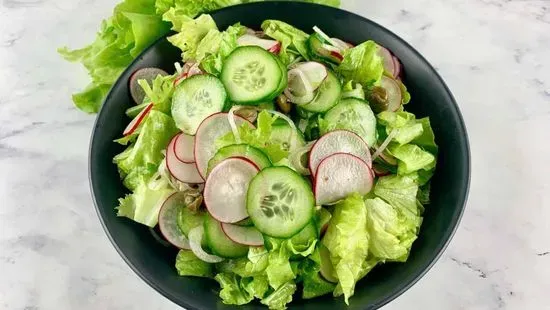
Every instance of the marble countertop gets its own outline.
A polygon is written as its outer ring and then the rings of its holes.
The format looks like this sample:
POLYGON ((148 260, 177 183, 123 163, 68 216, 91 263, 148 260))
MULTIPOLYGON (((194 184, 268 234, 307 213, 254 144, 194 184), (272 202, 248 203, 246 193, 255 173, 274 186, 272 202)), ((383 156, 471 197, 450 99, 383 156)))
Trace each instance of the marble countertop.
MULTIPOLYGON (((406 0, 384 1, 343 0, 343 7, 372 19, 389 28, 416 47, 437 69, 449 85, 461 107, 469 132, 472 156, 472 181, 468 205, 459 229, 448 249, 432 270, 412 288, 383 309, 550 309, 550 85, 550 2, 546 0, 406 0)), ((1 0, 0 5, 0 309, 177 309, 175 305, 150 288, 131 271, 111 245, 101 227, 92 205, 87 179, 87 151, 94 116, 78 112, 70 102, 70 94, 87 83, 86 73, 78 66, 64 62, 55 52, 56 47, 67 44, 76 48, 92 39, 102 18, 109 15, 115 2, 106 0, 1 0)))

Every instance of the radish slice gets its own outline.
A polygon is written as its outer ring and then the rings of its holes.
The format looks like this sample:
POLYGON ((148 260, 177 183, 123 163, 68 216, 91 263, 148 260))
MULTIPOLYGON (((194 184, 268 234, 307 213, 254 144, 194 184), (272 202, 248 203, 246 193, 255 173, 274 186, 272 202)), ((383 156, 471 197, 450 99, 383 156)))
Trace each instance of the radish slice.
POLYGON ((246 206, 246 196, 249 182, 260 170, 256 165, 244 158, 238 157, 233 157, 220 162, 210 173, 206 181, 204 192, 204 201, 207 208, 212 217, 221 222, 226 223, 236 223, 248 217, 246 206))
POLYGON ((174 147, 175 141, 178 136, 177 134, 170 142, 167 148, 165 160, 167 168, 172 176, 181 182, 188 183, 203 183, 204 180, 199 173, 195 164, 193 163, 185 163, 178 160, 175 154, 174 147))
POLYGON ((277 49, 277 45, 279 45, 278 49, 280 49, 280 44, 278 41, 274 40, 262 39, 254 35, 249 34, 245 34, 243 35, 237 39, 237 44, 240 46, 257 46, 261 47, 266 50, 272 52, 277 49))
POLYGON ((369 147, 363 139, 353 132, 345 130, 336 130, 328 133, 321 137, 314 145, 311 150, 309 158, 309 166, 311 174, 314 176, 319 165, 324 159, 333 154, 338 153, 348 153, 358 157, 366 163, 370 167, 372 166, 372 162, 369 147))
MULTIPOLYGON (((209 116, 199 125, 195 137, 195 144, 194 151, 195 163, 200 174, 204 178, 206 178, 208 165, 208 161, 213 157, 217 150, 215 141, 220 137, 231 131, 231 127, 228 121, 228 113, 216 113, 209 116)), ((250 122, 239 116, 235 115, 234 118, 238 126, 245 122, 254 127, 250 122)))
POLYGON ((194 136, 191 136, 184 133, 180 133, 182 134, 177 135, 175 139, 174 147, 174 151, 176 158, 182 162, 187 163, 194 163, 194 144, 195 140, 194 136))
POLYGON ((176 192, 168 197, 164 202, 159 213, 158 221, 160 230, 166 240, 173 245, 181 249, 191 249, 190 246, 189 241, 186 236, 182 233, 177 224, 177 220, 181 208, 186 208, 185 197, 185 192, 176 192))
POLYGON ((222 229, 228 238, 237 243, 252 246, 263 246, 264 242, 263 236, 256 228, 236 225, 225 223, 221 223, 222 229))
POLYGON ((297 68, 293 68, 287 72, 288 78, 288 83, 287 87, 284 92, 285 96, 292 102, 299 105, 309 103, 314 99, 315 95, 314 89, 309 80, 305 75, 303 71, 297 68))
POLYGON ((401 105, 402 101, 402 96, 401 89, 397 81, 393 79, 383 75, 380 82, 380 86, 386 90, 387 96, 388 107, 387 108, 388 111, 397 111, 401 105))
POLYGON ((396 78, 400 77, 402 71, 401 64, 399 60, 396 56, 394 56, 392 57, 395 69, 394 76, 396 78))
POLYGON ((380 45, 378 45, 379 49, 378 50, 378 55, 383 58, 383 63, 384 69, 388 72, 393 76, 395 76, 396 69, 394 64, 393 57, 388 49, 380 45))
POLYGON ((390 173, 390 171, 380 166, 376 163, 374 163, 373 166, 373 171, 375 174, 375 175, 379 177, 389 175, 390 173))
POLYGON ((292 66, 302 71, 305 76, 312 86, 313 90, 316 90, 328 76, 327 68, 322 64, 318 62, 312 61, 307 62, 299 63, 292 66))
POLYGON ((341 61, 344 59, 343 55, 341 53, 332 51, 330 53, 331 56, 335 57, 341 61))
POLYGON ((200 259, 205 262, 210 263, 218 263, 224 260, 224 259, 218 256, 209 254, 202 249, 201 242, 203 238, 204 234, 204 229, 202 225, 199 225, 189 231, 189 239, 190 247, 193 253, 200 259))
POLYGON ((143 101, 146 95, 142 87, 138 83, 139 80, 146 80, 149 84, 159 75, 164 76, 169 75, 164 70, 157 68, 152 67, 146 68, 139 69, 132 73, 129 80, 129 86, 130 94, 135 103, 140 105, 143 101))
POLYGON ((331 38, 337 45, 337 47, 344 51, 350 48, 353 48, 354 46, 354 45, 348 42, 346 42, 337 38, 331 38))
POLYGON ((347 153, 336 153, 324 159, 319 165, 315 174, 314 191, 317 205, 326 205, 340 200, 346 198, 349 194, 356 193, 363 195, 368 193, 372 189, 373 183, 373 176, 371 170, 367 164, 360 158, 347 153))
POLYGON ((277 42, 277 44, 271 48, 267 50, 270 52, 274 54, 279 54, 280 50, 281 50, 281 46, 282 46, 280 42, 277 42))
POLYGON ((145 107, 128 125, 123 132, 123 135, 126 136, 131 135, 139 126, 143 121, 152 108, 154 104, 152 103, 151 103, 145 107))

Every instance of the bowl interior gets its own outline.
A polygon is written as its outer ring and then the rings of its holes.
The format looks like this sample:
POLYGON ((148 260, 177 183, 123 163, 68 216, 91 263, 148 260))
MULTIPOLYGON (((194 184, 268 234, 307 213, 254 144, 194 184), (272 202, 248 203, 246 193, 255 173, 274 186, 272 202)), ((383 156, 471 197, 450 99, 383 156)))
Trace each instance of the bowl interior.
MULTIPOLYGON (((296 297, 290 308, 313 309, 367 309, 376 308, 392 300, 411 286, 427 271, 443 251, 457 227, 464 207, 468 189, 470 164, 467 136, 463 121, 457 106, 451 94, 432 66, 408 44, 386 29, 360 16, 339 9, 297 2, 264 2, 236 6, 223 9, 212 14, 221 30, 236 22, 258 29, 264 19, 281 19, 307 32, 316 25, 331 35, 356 43, 371 39, 382 44, 398 56, 404 67, 404 81, 412 96, 412 101, 405 107, 419 117, 429 116, 440 148, 437 169, 432 181, 431 203, 426 209, 424 221, 407 263, 399 264, 389 263, 376 268, 364 279, 358 283, 348 308, 341 298, 334 299, 331 295, 303 302, 296 297)), ((133 104, 127 86, 132 72, 140 68, 154 66, 173 73, 173 63, 180 60, 180 51, 162 38, 143 53, 121 76, 110 92, 96 121, 90 148, 90 176, 92 192, 100 219, 109 237, 121 255, 136 273, 158 291, 178 304, 188 309, 226 309, 217 296, 218 285, 214 280, 176 276, 174 264, 176 251, 157 242, 148 228, 116 215, 117 199, 127 192, 121 184, 116 166, 111 161, 124 148, 111 141, 120 137, 129 120, 123 112, 133 104)), ((254 309, 258 304, 251 304, 243 309, 254 309)))

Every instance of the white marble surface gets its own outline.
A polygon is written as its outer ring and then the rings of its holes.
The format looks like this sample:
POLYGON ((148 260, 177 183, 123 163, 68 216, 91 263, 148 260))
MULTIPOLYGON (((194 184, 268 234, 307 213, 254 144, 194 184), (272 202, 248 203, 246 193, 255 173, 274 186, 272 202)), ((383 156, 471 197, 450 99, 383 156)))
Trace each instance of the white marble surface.
MULTIPOLYGON (((460 227, 447 251, 431 271, 415 286, 384 309, 550 309, 550 0, 453 0, 383 1, 343 0, 344 7, 368 17, 388 27, 413 45, 433 63, 448 83, 461 107, 470 135, 473 162, 470 198, 460 227)), ((109 15, 115 2, 106 0, 1 0, 0 5, 0 309, 177 309, 175 305, 150 288, 127 267, 106 238, 93 209, 87 181, 87 150, 94 116, 84 114, 73 108, 69 95, 87 82, 83 69, 60 60, 55 51, 56 47, 66 44, 76 47, 92 39, 101 18, 109 15)))

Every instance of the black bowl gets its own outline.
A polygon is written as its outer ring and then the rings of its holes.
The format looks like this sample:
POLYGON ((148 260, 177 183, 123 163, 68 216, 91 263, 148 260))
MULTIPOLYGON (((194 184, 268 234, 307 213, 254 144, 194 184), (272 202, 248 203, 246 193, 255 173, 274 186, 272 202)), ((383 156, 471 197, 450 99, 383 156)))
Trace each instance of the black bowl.
MULTIPOLYGON (((453 96, 441 78, 430 64, 412 47, 387 29, 365 18, 339 9, 299 2, 261 2, 227 8, 211 13, 221 30, 237 22, 258 29, 264 19, 280 19, 309 32, 315 24, 333 36, 357 43, 370 39, 375 40, 395 53, 404 65, 404 80, 413 98, 406 108, 420 117, 429 116, 440 148, 437 169, 432 181, 431 205, 427 206, 424 220, 418 239, 414 244, 408 262, 399 264, 387 264, 377 267, 364 279, 358 283, 348 308, 341 298, 336 299, 330 296, 304 301, 296 297, 289 308, 314 309, 373 309, 388 303, 409 288, 425 274, 445 249, 457 227, 464 209, 469 186, 470 162, 467 134, 463 120, 453 96)), ((117 170, 111 159, 124 149, 112 141, 121 136, 123 130, 129 121, 124 112, 132 103, 127 86, 131 73, 140 68, 154 66, 173 73, 173 63, 180 60, 180 52, 164 39, 160 39, 140 55, 120 77, 109 93, 97 118, 92 137, 90 153, 90 172, 91 188, 99 217, 108 236, 122 257, 141 278, 162 294, 179 305, 189 309, 228 309, 232 307, 223 305, 217 295, 218 285, 214 280, 177 276, 174 265, 176 250, 162 245, 155 239, 147 227, 116 216, 117 199, 127 192, 122 186, 117 170)), ((250 304, 243 309, 259 308, 259 304, 250 304)))

